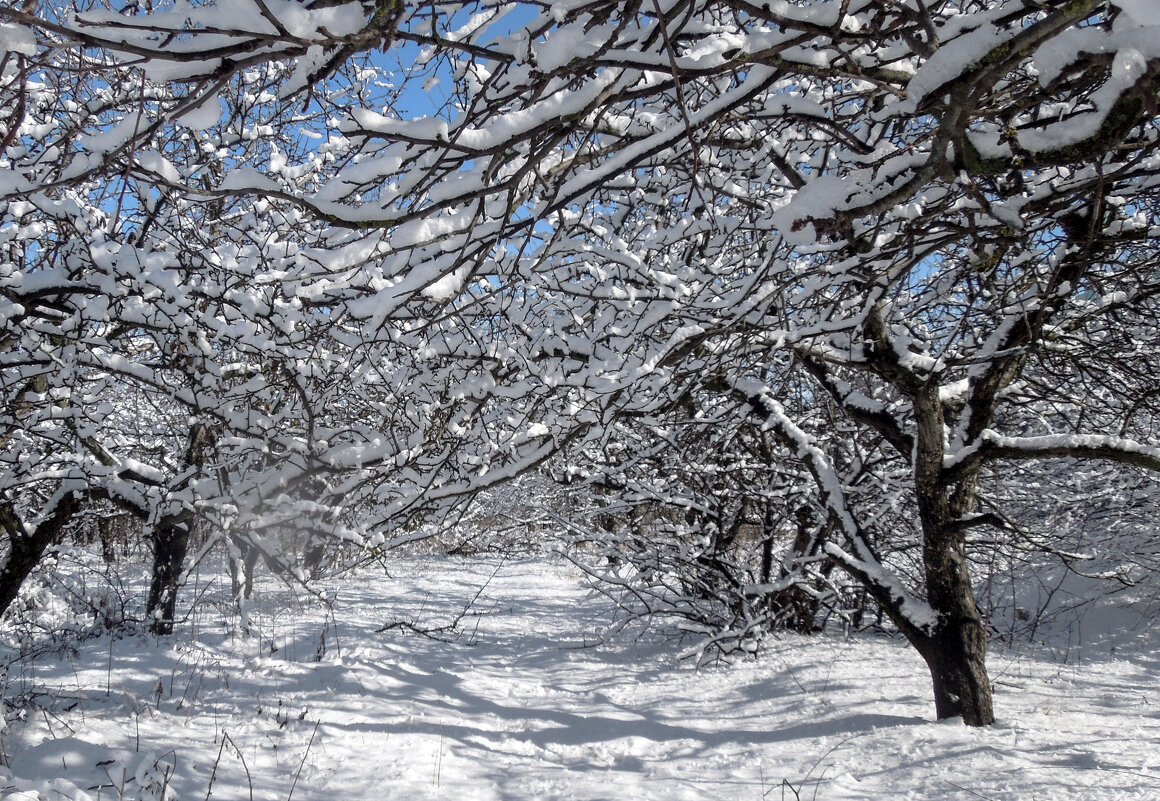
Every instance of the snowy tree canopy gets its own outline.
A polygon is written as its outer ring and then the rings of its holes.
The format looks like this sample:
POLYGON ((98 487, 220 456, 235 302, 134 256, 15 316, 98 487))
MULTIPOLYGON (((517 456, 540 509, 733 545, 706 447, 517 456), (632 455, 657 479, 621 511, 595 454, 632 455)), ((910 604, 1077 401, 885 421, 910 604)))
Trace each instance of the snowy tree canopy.
POLYGON ((662 432, 676 410, 701 406, 698 419, 755 421, 812 485, 820 550, 863 584, 931 664, 940 713, 989 722, 982 630, 972 596, 966 536, 982 526, 1007 531, 1003 479, 1006 463, 1071 457, 1160 469, 1155 427, 1158 277, 1155 268, 1160 11, 1142 0, 990 0, 475 3, 245 1, 234 3, 30 3, 0 10, 0 142, 0 303, 4 304, 2 479, 6 530, 33 531, 85 492, 127 505, 164 528, 211 511, 218 525, 241 530, 305 519, 349 539, 406 539, 396 527, 431 507, 452 506, 561 452, 603 447, 620 421, 662 432), (906 582, 878 557, 878 494, 914 509, 922 575, 906 582), (834 426, 812 426, 809 408, 786 408, 788 383, 832 404, 862 444, 844 455, 834 426))

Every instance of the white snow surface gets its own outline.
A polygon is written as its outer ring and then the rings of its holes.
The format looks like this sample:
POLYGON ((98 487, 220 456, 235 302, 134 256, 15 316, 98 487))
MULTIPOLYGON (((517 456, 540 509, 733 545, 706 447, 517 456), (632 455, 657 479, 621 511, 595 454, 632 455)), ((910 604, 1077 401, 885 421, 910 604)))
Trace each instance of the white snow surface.
POLYGON ((17 53, 28 56, 34 56, 37 48, 35 36, 31 30, 8 23, 0 23, 0 53, 17 53))
POLYGON ((1154 799, 1160 797, 1160 654, 1146 615, 1122 614, 1112 639, 1088 630, 1083 646, 1055 652, 994 648, 989 658, 999 721, 987 729, 970 729, 955 721, 935 722, 925 666, 905 642, 885 636, 781 636, 756 659, 697 669, 674 661, 672 642, 645 628, 603 639, 596 635, 610 620, 606 601, 586 590, 576 569, 543 560, 505 561, 409 557, 326 588, 338 598, 329 611, 308 595, 265 580, 257 587, 249 637, 240 637, 217 576, 195 587, 221 603, 202 604, 171 639, 97 637, 33 655, 5 654, 6 729, 0 737, 6 767, 0 767, 0 798, 13 799, 161 798, 219 799, 753 799, 1154 799), (401 629, 375 631, 393 620, 430 628, 448 624, 467 607, 467 614, 440 641, 401 629))
POLYGON ((193 130, 203 131, 211 128, 219 122, 222 115, 222 109, 219 96, 215 94, 207 98, 201 100, 178 118, 181 125, 193 130))

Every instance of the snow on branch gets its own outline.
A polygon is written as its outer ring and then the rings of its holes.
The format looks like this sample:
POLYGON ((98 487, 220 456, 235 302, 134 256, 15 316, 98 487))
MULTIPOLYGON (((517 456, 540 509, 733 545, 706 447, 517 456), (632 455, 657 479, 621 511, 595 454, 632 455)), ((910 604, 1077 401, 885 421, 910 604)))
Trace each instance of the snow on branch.
POLYGON ((999 460, 1029 460, 1051 458, 1098 459, 1118 462, 1160 472, 1160 448, 1143 444, 1130 439, 1102 435, 1064 434, 1023 437, 1006 437, 991 429, 986 429, 973 444, 956 452, 947 454, 943 464, 944 473, 949 480, 958 475, 971 472, 984 462, 999 460))
POLYGON ((772 432, 801 459, 817 485, 827 512, 836 521, 852 550, 848 551, 833 542, 825 543, 824 550, 845 570, 861 582, 890 615, 892 620, 908 635, 929 631, 938 623, 938 616, 927 603, 913 597, 896 576, 889 572, 873 552, 866 535, 848 504, 841 479, 831 460, 810 435, 794 422, 765 385, 753 380, 741 380, 734 383, 734 390, 746 397, 753 410, 761 417, 763 428, 772 432))

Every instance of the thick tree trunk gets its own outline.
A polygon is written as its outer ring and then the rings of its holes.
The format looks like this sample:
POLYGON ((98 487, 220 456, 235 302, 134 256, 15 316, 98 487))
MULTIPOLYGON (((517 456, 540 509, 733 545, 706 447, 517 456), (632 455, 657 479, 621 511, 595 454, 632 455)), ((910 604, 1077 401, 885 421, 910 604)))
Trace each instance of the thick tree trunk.
POLYGON ((967 725, 982 726, 994 723, 990 683, 985 664, 987 637, 976 603, 965 553, 965 539, 961 531, 948 532, 944 530, 926 534, 924 546, 928 601, 941 618, 935 630, 926 640, 915 643, 930 669, 933 682, 937 717, 942 718, 961 716, 967 725))
POLYGON ((188 549, 190 532, 188 525, 173 518, 166 518, 158 526, 154 535, 154 558, 151 584, 147 604, 147 615, 150 632, 159 635, 172 634, 180 579, 188 549))
POLYGON ((915 644, 927 663, 932 675, 937 717, 942 718, 961 716, 966 724, 976 726, 988 725, 994 722, 990 684, 985 664, 986 633, 976 604, 966 551, 966 535, 960 521, 975 505, 976 475, 964 477, 955 485, 949 487, 942 469, 945 425, 937 385, 931 383, 915 394, 914 401, 918 430, 915 466, 916 497, 923 534, 923 557, 928 603, 940 617, 933 633, 915 644))
MULTIPOLYGON (((172 633, 179 587, 193 525, 192 515, 183 513, 162 516, 153 534, 154 556, 151 585, 147 603, 146 614, 151 632, 158 635, 168 635, 172 633)), ((195 423, 190 427, 188 445, 185 457, 185 467, 200 469, 204 466, 206 454, 212 444, 211 430, 205 424, 195 423)))
POLYGON ((937 717, 941 719, 961 716, 966 725, 977 726, 989 725, 994 722, 991 687, 985 665, 986 635, 977 615, 974 620, 952 621, 941 627, 920 649, 930 671, 933 683, 937 717))
MULTIPOLYGON (((770 596, 768 600, 771 610, 777 617, 777 625, 782 629, 804 634, 812 634, 819 630, 817 620, 821 602, 818 596, 795 584, 770 596)), ((792 573, 797 571, 804 560, 814 556, 817 549, 817 540, 814 523, 809 507, 803 504, 795 510, 796 534, 790 551, 779 572, 778 579, 785 579, 792 573)), ((764 582, 769 582, 772 565, 772 544, 776 531, 772 516, 767 514, 762 570, 764 582)))
POLYGON ((59 500, 51 515, 43 521, 32 532, 26 533, 11 504, 0 504, 0 524, 9 539, 9 557, 0 570, 0 615, 4 614, 15 600, 25 580, 41 560, 47 547, 57 540, 80 505, 73 494, 69 494, 59 500))

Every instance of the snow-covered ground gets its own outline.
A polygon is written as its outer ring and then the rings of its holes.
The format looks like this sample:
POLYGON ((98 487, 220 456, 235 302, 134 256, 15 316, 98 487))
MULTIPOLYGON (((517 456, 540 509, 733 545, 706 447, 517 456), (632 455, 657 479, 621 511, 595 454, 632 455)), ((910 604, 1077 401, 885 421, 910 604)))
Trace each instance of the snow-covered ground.
POLYGON ((98 637, 18 658, 9 650, 3 683, 9 721, 1 740, 0 797, 15 799, 268 799, 728 799, 734 801, 799 799, 1160 799, 1160 653, 1144 619, 1134 630, 1066 652, 994 649, 990 661, 1000 722, 984 731, 935 720, 924 666, 904 643, 885 637, 783 637, 758 659, 696 670, 674 660, 671 644, 647 631, 601 643, 596 634, 608 621, 607 601, 587 593, 574 569, 545 561, 407 559, 329 587, 338 596, 330 611, 303 594, 267 581, 254 605, 250 638, 238 637, 225 605, 203 604, 172 639, 98 637), (394 620, 429 629, 447 625, 469 606, 459 623, 436 640, 402 627, 375 633, 394 620))

